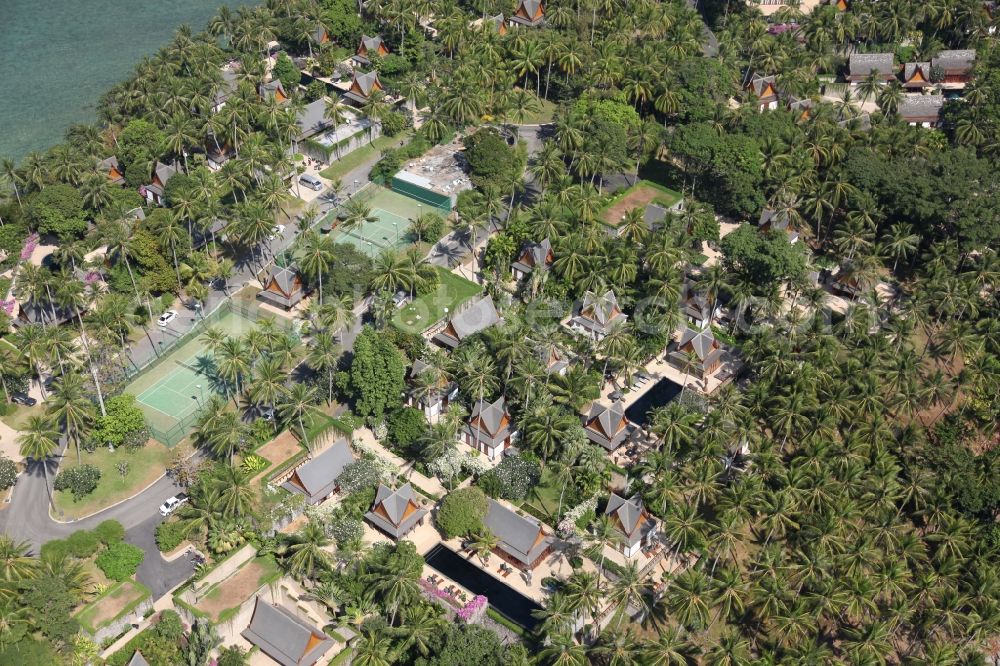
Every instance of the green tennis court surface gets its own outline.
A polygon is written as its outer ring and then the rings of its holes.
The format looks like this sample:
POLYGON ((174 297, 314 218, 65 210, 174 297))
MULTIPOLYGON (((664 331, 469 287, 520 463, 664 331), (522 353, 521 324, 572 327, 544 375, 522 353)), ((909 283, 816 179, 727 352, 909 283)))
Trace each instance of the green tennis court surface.
POLYGON ((177 426, 196 413, 209 397, 215 393, 223 394, 223 387, 215 380, 212 354, 200 338, 209 326, 218 328, 231 336, 243 336, 254 327, 254 321, 231 310, 207 325, 199 325, 190 340, 166 353, 157 363, 144 370, 124 390, 137 396, 137 401, 154 433, 167 431, 177 426))
POLYGON ((155 410, 169 419, 180 420, 195 412, 210 392, 210 377, 197 369, 199 363, 206 365, 211 363, 211 355, 206 352, 202 356, 196 355, 186 361, 172 361, 174 367, 172 372, 137 397, 139 403, 155 410))
MULTIPOLYGON (((363 201, 370 207, 375 220, 352 227, 349 231, 335 228, 334 237, 337 242, 349 243, 364 253, 375 253, 385 249, 393 249, 400 250, 412 245, 414 241, 408 230, 412 220, 424 214, 438 211, 409 197, 372 183, 364 187, 351 198, 363 201)), ((331 223, 335 222, 336 212, 331 212, 329 219, 331 223)))

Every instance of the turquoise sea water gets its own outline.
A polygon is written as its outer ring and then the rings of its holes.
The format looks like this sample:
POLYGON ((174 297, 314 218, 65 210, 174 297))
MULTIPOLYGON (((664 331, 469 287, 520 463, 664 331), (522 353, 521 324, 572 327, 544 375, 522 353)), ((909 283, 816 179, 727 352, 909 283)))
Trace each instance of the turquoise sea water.
POLYGON ((32 150, 42 150, 61 140, 66 129, 74 123, 92 121, 95 117, 95 107, 103 92, 126 77, 143 56, 154 53, 171 40, 177 26, 187 23, 196 32, 202 30, 221 4, 235 6, 249 2, 212 0, 0 0, 0 80, 5 83, 0 103, 0 156, 19 159, 32 150))

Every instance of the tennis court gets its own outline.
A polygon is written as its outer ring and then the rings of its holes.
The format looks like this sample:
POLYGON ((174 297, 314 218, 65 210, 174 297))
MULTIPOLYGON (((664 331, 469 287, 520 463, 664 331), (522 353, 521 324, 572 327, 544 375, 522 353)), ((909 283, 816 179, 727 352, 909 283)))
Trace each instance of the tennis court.
POLYGON ((225 388, 216 381, 214 358, 200 338, 209 327, 218 328, 231 336, 243 336, 254 327, 254 320, 230 309, 215 320, 198 324, 190 333, 190 339, 165 354, 155 363, 138 375, 124 390, 136 396, 138 405, 143 412, 154 435, 171 431, 181 424, 189 424, 208 398, 215 393, 223 394, 225 388))
MULTIPOLYGON (((400 250, 414 244, 414 240, 408 231, 411 221, 423 214, 438 211, 409 197, 394 192, 386 188, 370 183, 351 198, 362 201, 370 206, 372 214, 376 219, 353 227, 349 231, 342 229, 334 229, 334 239, 338 242, 350 243, 363 252, 373 254, 386 249, 400 250)), ((333 223, 339 211, 332 211, 328 220, 333 223)))

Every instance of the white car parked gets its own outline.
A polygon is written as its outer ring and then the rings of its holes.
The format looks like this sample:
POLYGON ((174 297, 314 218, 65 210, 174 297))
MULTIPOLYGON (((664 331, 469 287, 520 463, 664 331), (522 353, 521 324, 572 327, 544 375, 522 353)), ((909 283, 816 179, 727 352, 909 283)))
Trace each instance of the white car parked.
POLYGON ((176 318, 178 313, 174 310, 167 310, 158 318, 157 323, 159 326, 164 327, 168 325, 172 321, 176 318))
POLYGON ((188 496, 184 493, 180 493, 168 499, 159 507, 159 513, 164 517, 168 516, 175 511, 175 510, 188 501, 188 496))

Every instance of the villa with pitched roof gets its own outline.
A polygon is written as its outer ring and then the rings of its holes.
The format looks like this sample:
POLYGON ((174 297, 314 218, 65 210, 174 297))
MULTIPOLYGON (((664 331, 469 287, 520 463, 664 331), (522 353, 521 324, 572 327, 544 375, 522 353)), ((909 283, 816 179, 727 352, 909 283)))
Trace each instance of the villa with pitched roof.
POLYGON ((151 183, 140 189, 140 193, 151 203, 158 205, 163 205, 165 188, 170 179, 177 173, 177 170, 172 166, 157 161, 154 167, 151 183))
POLYGON ((249 626, 242 633, 243 637, 266 655, 282 666, 312 666, 335 645, 335 641, 322 631, 301 619, 284 607, 269 603, 258 595, 249 626))
POLYGON ((383 58, 391 53, 380 35, 372 36, 362 35, 359 45, 353 57, 354 61, 361 65, 366 66, 370 65, 370 55, 376 55, 383 58))
POLYGON ((330 37, 326 28, 321 24, 317 24, 311 35, 312 42, 318 45, 326 44, 330 42, 330 37))
POLYGON ((911 62, 905 63, 903 73, 903 87, 909 90, 921 91, 924 88, 933 86, 931 71, 932 67, 929 61, 923 62, 911 62))
POLYGON ((682 289, 680 302, 682 310, 689 323, 699 328, 711 325, 717 318, 721 309, 718 297, 710 299, 706 289, 702 288, 690 279, 685 279, 682 289))
POLYGON ((296 267, 292 266, 282 267, 274 266, 270 275, 264 283, 264 288, 256 295, 259 299, 272 305, 288 310, 300 302, 307 292, 306 287, 296 267))
POLYGON ((944 105, 945 99, 942 95, 905 94, 897 107, 897 113, 901 120, 912 126, 919 126, 927 128, 937 127, 940 122, 940 115, 944 105))
POLYGON ((113 155, 97 162, 97 168, 98 172, 106 175, 109 181, 112 185, 125 186, 124 170, 120 166, 117 157, 113 155))
POLYGON ((506 35, 507 31, 506 21, 502 12, 494 16, 488 16, 474 20, 469 26, 478 30, 487 30, 500 36, 506 35))
POLYGON ((267 100, 274 98, 280 103, 285 102, 289 97, 279 79, 274 79, 271 81, 260 85, 258 89, 258 93, 261 98, 267 100))
POLYGON ((632 431, 632 425, 625 415, 624 408, 621 403, 615 402, 609 406, 595 402, 593 402, 589 411, 583 418, 584 431, 590 441, 601 446, 609 451, 613 451, 623 444, 628 438, 632 431))
POLYGON ((366 521, 381 532, 395 540, 403 538, 416 527, 423 524, 428 511, 422 507, 411 485, 407 483, 394 490, 380 483, 372 509, 365 514, 366 521))
POLYGON ((762 76, 754 74, 746 86, 745 91, 754 99, 759 111, 772 110, 778 108, 778 96, 777 85, 775 76, 762 76))
POLYGON ((534 517, 521 515, 494 499, 489 499, 488 511, 483 521, 484 526, 498 539, 498 544, 494 551, 503 560, 523 571, 531 571, 550 553, 555 540, 534 517))
POLYGON ((145 659, 139 650, 136 650, 129 661, 126 666, 150 666, 149 662, 145 659))
POLYGON ((758 228, 762 231, 774 230, 777 231, 784 231, 788 237, 789 243, 793 244, 799 240, 799 235, 797 231, 790 226, 790 219, 786 211, 776 211, 772 209, 766 208, 762 211, 758 221, 758 228))
POLYGON ((893 53, 872 53, 868 54, 858 53, 852 53, 849 60, 849 66, 847 78, 851 85, 855 85, 865 80, 873 73, 883 84, 896 78, 896 70, 893 53))
POLYGON ((609 516, 620 537, 616 547, 627 557, 632 557, 640 553, 644 545, 648 545, 657 532, 657 524, 653 516, 645 508, 638 494, 629 499, 623 498, 615 493, 611 493, 604 515, 609 516))
POLYGON ((618 305, 616 296, 613 291, 609 290, 602 295, 598 295, 590 291, 585 292, 580 307, 568 322, 571 329, 587 336, 596 341, 600 341, 616 326, 623 324, 628 319, 618 305))
POLYGON ((365 73, 354 72, 351 84, 349 88, 344 94, 344 98, 358 105, 364 105, 374 92, 383 91, 383 87, 379 79, 377 71, 373 71, 365 73))
POLYGON ((715 338, 711 328, 694 329, 686 327, 682 332, 680 338, 672 348, 667 357, 667 362, 684 372, 700 378, 704 378, 714 373, 722 363, 726 349, 715 338))
POLYGON ((354 461, 354 456, 346 439, 340 439, 329 448, 294 470, 282 486, 291 492, 305 495, 309 504, 317 504, 336 492, 338 488, 337 479, 347 466, 354 461))
POLYGON ((544 4, 542 0, 518 0, 514 13, 511 15, 510 20, 512 26, 522 25, 526 26, 535 27, 540 25, 544 22, 545 16, 544 4))
POLYGON ((482 400, 476 403, 467 422, 459 433, 459 439, 472 448, 484 454, 492 460, 497 459, 505 449, 509 447, 517 435, 503 396, 491 403, 482 400))
POLYGON ((971 80, 977 52, 973 49, 965 49, 961 50, 943 50, 931 59, 931 68, 941 74, 940 87, 950 89, 961 89, 971 80))
POLYGON ((491 296, 487 295, 452 317, 443 330, 434 335, 432 341, 440 346, 450 349, 456 348, 461 341, 477 333, 502 322, 491 296))
POLYGON ((536 269, 541 270, 548 270, 555 259, 550 241, 547 237, 538 243, 530 243, 524 246, 520 253, 511 266, 513 275, 516 280, 524 279, 536 269))
POLYGON ((410 407, 421 409, 429 422, 436 418, 445 411, 450 403, 458 397, 459 388, 456 382, 444 379, 440 380, 437 387, 426 393, 417 391, 421 375, 431 367, 424 360, 416 359, 412 364, 408 378, 409 388, 406 392, 405 399, 405 404, 410 407))
POLYGON ((786 101, 786 108, 794 114, 795 123, 803 122, 811 118, 816 103, 811 98, 797 98, 793 96, 789 96, 786 101))

